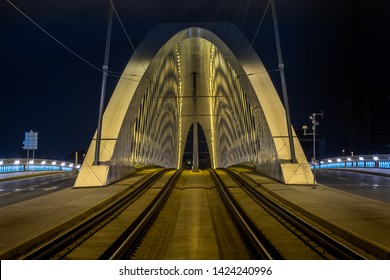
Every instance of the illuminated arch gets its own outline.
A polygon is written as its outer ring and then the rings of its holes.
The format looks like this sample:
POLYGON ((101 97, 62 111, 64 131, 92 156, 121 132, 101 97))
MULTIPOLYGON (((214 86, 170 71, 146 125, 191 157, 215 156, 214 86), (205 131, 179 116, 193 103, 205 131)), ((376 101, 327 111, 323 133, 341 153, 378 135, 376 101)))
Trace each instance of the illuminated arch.
POLYGON ((124 177, 134 170, 137 165, 158 165, 170 168, 181 167, 186 137, 192 124, 193 88, 193 73, 197 72, 198 121, 203 127, 210 153, 210 159, 213 167, 225 167, 236 164, 252 164, 260 172, 279 181, 290 184, 309 184, 313 182, 313 177, 298 140, 294 133, 294 142, 298 163, 291 163, 285 112, 279 97, 262 63, 241 32, 231 24, 214 25, 207 29, 199 27, 183 28, 181 25, 164 25, 153 28, 141 43, 127 65, 104 113, 100 154, 100 165, 93 166, 96 133, 92 141, 76 182, 75 187, 107 185, 124 177))

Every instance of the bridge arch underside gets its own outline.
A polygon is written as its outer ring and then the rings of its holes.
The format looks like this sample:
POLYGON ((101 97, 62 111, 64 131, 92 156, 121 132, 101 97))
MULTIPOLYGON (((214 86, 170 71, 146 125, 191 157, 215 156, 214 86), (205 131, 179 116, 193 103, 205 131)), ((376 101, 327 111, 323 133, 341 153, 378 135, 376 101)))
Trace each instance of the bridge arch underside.
POLYGON ((139 55, 133 55, 121 77, 104 114, 99 165, 92 165, 95 151, 96 133, 92 142, 74 187, 103 186, 119 180, 133 171, 138 165, 157 165, 169 168, 180 168, 183 164, 183 153, 188 133, 193 122, 194 100, 196 100, 198 121, 201 125, 205 134, 211 162, 213 168, 242 164, 251 164, 262 174, 288 184, 311 184, 313 180, 312 174, 296 136, 294 140, 298 163, 291 163, 285 113, 277 93, 262 63, 252 49, 248 52, 249 44, 243 44, 242 52, 233 53, 224 42, 213 33, 205 29, 192 27, 182 30, 172 37, 156 52, 147 52, 147 42, 143 42, 137 49, 139 55))

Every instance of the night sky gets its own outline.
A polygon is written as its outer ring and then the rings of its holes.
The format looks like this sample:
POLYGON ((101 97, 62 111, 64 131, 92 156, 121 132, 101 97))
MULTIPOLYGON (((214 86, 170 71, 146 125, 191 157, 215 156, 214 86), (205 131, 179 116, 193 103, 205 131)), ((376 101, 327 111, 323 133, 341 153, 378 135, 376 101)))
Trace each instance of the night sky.
MULTIPOLYGON (((0 72, 1 111, 0 134, 0 158, 26 156, 22 146, 25 132, 32 130, 39 132, 39 145, 35 157, 65 159, 76 151, 86 150, 96 129, 102 76, 100 72, 74 56, 54 41, 22 15, 6 1, 2 0, 0 4, 0 72)), ((296 131, 300 132, 302 125, 309 123, 308 116, 314 112, 325 111, 325 118, 319 120, 318 134, 325 139, 327 156, 341 154, 342 144, 342 109, 343 99, 348 89, 348 76, 351 45, 348 13, 351 0, 276 0, 278 18, 292 122, 296 131)), ((133 43, 136 47, 149 29, 159 22, 231 22, 237 25, 251 42, 268 0, 198 0, 194 1, 184 0, 136 0, 132 1, 116 0, 114 4, 133 43)), ((14 4, 61 42, 95 66, 101 69, 103 62, 109 0, 33 0, 11 0, 14 4)), ((358 59, 360 83, 367 88, 388 90, 389 36, 388 12, 385 1, 376 1, 361 0, 358 19, 355 23, 355 55, 352 59, 358 59)), ((269 8, 254 44, 254 48, 268 70, 275 70, 278 64, 271 18, 271 12, 269 8)), ((114 22, 109 67, 110 71, 121 72, 133 53, 132 49, 116 18, 114 22)), ((109 77, 107 91, 107 102, 116 84, 118 79, 109 77)), ((277 89, 281 94, 279 72, 270 73, 277 89)))

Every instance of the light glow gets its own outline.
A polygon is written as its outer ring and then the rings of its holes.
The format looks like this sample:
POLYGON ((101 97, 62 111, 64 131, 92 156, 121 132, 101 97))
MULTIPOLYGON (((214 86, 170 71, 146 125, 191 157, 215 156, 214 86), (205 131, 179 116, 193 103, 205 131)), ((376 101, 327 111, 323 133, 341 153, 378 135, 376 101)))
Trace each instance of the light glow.
POLYGON ((181 167, 182 155, 184 152, 184 148, 182 144, 183 140, 183 121, 182 117, 183 103, 183 97, 182 99, 183 93, 182 79, 181 58, 181 54, 180 50, 181 50, 179 43, 176 47, 176 59, 177 63, 178 81, 178 101, 179 105, 178 112, 179 117, 178 120, 178 144, 177 165, 178 170, 181 167))
POLYGON ((215 130, 215 126, 214 128, 215 121, 214 116, 215 112, 214 103, 214 94, 215 72, 215 68, 214 70, 215 61, 214 63, 215 57, 215 45, 211 45, 210 53, 209 74, 210 78, 209 79, 209 96, 210 94, 209 103, 210 120, 211 136, 211 152, 212 168, 216 168, 216 156, 215 137, 216 139, 215 130))

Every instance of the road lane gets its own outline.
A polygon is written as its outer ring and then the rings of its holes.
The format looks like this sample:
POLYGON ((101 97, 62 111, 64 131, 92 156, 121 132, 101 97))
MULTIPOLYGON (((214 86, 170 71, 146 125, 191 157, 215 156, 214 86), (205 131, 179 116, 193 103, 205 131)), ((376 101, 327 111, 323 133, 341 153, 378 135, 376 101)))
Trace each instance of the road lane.
POLYGON ((44 195, 67 188, 73 187, 76 177, 76 175, 72 173, 62 173, 58 174, 48 175, 21 179, 11 180, 13 181, 0 182, 0 207, 2 207, 37 197, 44 195))
POLYGON ((340 170, 333 170, 324 169, 316 171, 316 178, 318 183, 323 184, 330 187, 348 192, 361 196, 385 202, 390 203, 390 177, 360 173, 346 171, 340 170))

